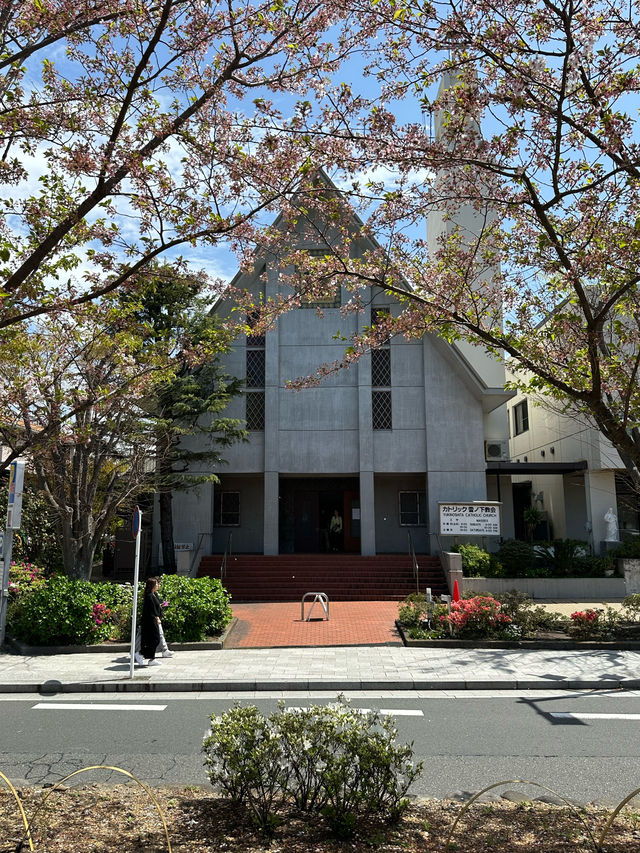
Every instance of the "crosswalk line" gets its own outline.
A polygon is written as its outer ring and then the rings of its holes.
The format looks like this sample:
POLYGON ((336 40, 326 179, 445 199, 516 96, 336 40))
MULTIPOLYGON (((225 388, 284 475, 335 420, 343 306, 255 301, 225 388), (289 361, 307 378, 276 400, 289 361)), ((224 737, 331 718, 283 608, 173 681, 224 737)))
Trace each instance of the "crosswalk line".
POLYGON ((162 705, 140 704, 108 703, 91 702, 83 703, 61 702, 41 702, 32 706, 31 710, 107 710, 111 711, 115 710, 120 711, 164 711, 168 705, 162 705))

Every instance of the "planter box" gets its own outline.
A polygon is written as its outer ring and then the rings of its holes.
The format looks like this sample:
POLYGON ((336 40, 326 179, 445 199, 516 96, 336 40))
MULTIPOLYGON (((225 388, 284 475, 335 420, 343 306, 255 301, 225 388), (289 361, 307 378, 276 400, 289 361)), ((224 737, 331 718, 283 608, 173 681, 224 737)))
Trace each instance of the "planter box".
POLYGON ((415 648, 425 647, 452 648, 469 648, 539 650, 631 650, 635 651, 640 650, 640 641, 632 640, 590 641, 586 640, 580 641, 569 638, 565 640, 561 639, 502 640, 480 639, 469 640, 459 639, 432 639, 424 640, 412 639, 405 635, 403 627, 396 620, 396 627, 402 639, 404 646, 415 648))
MULTIPOLYGON (((622 599, 629 593, 626 577, 562 578, 494 578, 464 577, 463 588, 465 593, 471 592, 496 594, 508 592, 515 589, 524 593, 535 599, 551 599, 580 602, 622 599)), ((640 559, 638 565, 638 592, 640 592, 640 559)))

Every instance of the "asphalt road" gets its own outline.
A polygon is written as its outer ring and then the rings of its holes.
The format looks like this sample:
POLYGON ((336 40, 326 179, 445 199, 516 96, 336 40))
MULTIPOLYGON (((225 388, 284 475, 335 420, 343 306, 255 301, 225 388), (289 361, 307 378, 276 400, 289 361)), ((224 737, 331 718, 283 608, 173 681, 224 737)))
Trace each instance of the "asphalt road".
MULTIPOLYGON (((411 693, 353 694, 353 706, 394 711, 401 741, 413 741, 416 757, 425 761, 424 773, 412 791, 415 795, 445 797, 460 791, 476 791, 492 783, 519 778, 540 783, 575 801, 615 804, 640 785, 640 692, 620 692, 486 693, 430 693, 427 697, 411 693)), ((125 768, 149 784, 208 784, 200 749, 212 713, 219 713, 233 704, 234 699, 198 694, 114 694, 108 698, 91 693, 42 697, 7 696, 0 698, 0 769, 17 785, 51 783, 87 765, 107 764, 125 768)), ((284 703, 300 707, 330 701, 329 695, 288 694, 284 703)), ((243 703, 254 702, 265 712, 276 710, 278 694, 251 697, 238 695, 243 703)), ((77 776, 72 784, 89 781, 118 782, 117 773, 101 772, 77 776)), ((534 794, 536 789, 505 785, 534 794)))

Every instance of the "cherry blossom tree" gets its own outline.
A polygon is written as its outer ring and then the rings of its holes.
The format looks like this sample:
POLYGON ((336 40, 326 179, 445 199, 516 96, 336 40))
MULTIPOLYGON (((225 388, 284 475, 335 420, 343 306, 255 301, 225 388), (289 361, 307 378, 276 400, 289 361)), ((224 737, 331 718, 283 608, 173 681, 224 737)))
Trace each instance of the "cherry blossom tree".
POLYGON ((640 84, 640 6, 637 2, 555 0, 451 0, 429 3, 382 0, 359 10, 361 19, 378 28, 379 40, 368 71, 381 84, 377 102, 349 90, 331 114, 337 133, 351 149, 337 181, 355 205, 374 207, 363 230, 377 237, 379 248, 354 259, 352 228, 333 229, 324 259, 295 257, 297 268, 318 292, 337 281, 349 284, 355 304, 370 297, 369 287, 380 287, 405 303, 402 315, 354 339, 345 356, 347 362, 391 332, 419 335, 432 330, 454 341, 463 337, 508 362, 519 388, 546 396, 553 404, 591 419, 615 447, 636 484, 640 486, 640 292, 640 138, 638 120, 640 84), (398 118, 397 100, 412 96, 425 113, 404 124, 398 118), (357 173, 376 168, 395 176, 395 182, 357 179, 357 173), (429 238, 422 230, 428 218, 429 238))
POLYGON ((209 0, 161 0, 147 4, 114 0, 4 0, 0 5, 0 178, 3 200, 0 210, 0 330, 56 309, 80 305, 125 285, 152 260, 200 245, 211 246, 235 233, 248 234, 253 219, 290 191, 301 171, 308 167, 310 137, 300 134, 301 122, 317 89, 321 94, 326 77, 363 36, 363 29, 354 30, 342 4, 312 0, 280 0, 256 3, 209 0))

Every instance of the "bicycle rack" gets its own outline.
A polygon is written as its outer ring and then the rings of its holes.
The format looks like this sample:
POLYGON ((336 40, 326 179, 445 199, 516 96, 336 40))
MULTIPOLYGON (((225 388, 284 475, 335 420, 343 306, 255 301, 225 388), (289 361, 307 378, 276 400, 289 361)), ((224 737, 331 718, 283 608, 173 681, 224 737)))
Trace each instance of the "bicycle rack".
POLYGON ((311 614, 316 603, 320 603, 320 604, 324 611, 327 621, 329 621, 329 600, 327 594, 322 592, 309 592, 304 594, 301 601, 301 621, 305 621, 309 622, 311 618, 311 614), (304 614, 305 602, 313 595, 313 600, 307 614, 306 619, 304 614))

